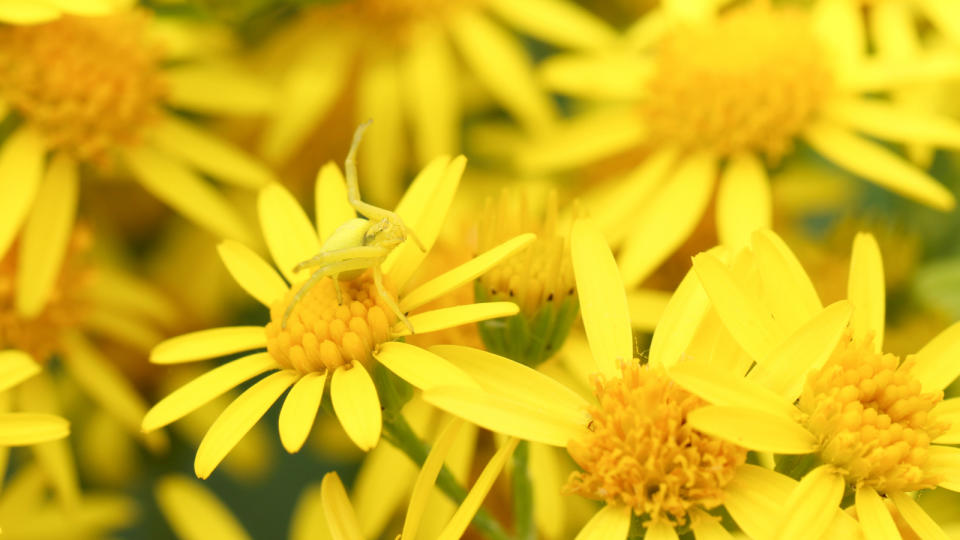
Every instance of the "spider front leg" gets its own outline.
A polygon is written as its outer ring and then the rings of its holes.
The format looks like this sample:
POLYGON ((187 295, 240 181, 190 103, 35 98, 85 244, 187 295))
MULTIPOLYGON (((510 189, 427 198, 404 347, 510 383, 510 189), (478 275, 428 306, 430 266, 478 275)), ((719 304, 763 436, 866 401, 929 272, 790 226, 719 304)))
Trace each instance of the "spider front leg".
POLYGON ((357 258, 324 264, 317 269, 310 277, 297 291, 291 300, 284 313, 281 323, 281 328, 286 329, 286 324, 294 308, 317 282, 324 277, 334 276, 334 286, 338 294, 338 302, 342 302, 340 295, 338 275, 342 273, 354 270, 362 270, 372 267, 379 268, 379 263, 384 259, 380 256, 375 258, 357 258))
POLYGON ((411 334, 415 333, 412 323, 409 320, 401 311, 398 305, 389 294, 384 285, 382 272, 378 264, 373 267, 373 272, 374 282, 378 292, 383 300, 391 310, 404 324, 409 330, 411 334))

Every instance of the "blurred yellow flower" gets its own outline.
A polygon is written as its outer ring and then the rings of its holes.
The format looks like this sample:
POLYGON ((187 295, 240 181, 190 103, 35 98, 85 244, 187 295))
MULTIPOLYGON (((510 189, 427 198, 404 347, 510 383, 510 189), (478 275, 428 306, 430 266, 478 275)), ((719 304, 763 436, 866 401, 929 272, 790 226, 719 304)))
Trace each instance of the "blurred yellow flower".
POLYGON ((127 0, 0 0, 0 23, 24 25, 45 23, 56 19, 65 14, 85 16, 100 16, 109 14, 122 3, 127 4, 127 0))

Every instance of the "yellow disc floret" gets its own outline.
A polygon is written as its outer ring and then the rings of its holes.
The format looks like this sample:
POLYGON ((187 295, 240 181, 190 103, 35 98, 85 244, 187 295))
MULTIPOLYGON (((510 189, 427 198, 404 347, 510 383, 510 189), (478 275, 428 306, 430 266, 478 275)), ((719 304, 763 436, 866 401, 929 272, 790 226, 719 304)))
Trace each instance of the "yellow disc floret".
MULTIPOLYGON (((325 278, 312 287, 293 309, 285 328, 281 328, 281 320, 298 287, 293 287, 290 292, 271 306, 271 320, 266 326, 268 352, 284 367, 294 369, 302 373, 331 370, 350 365, 356 360, 367 365, 376 346, 390 339, 390 329, 397 319, 378 294, 370 271, 353 280, 340 282, 342 302, 338 301, 332 278, 325 278)), ((390 285, 385 280, 385 286, 390 290, 390 285)))
POLYGON ((665 522, 675 526, 685 525, 693 508, 711 509, 723 504, 723 488, 732 478, 737 467, 745 462, 747 450, 695 430, 686 423, 686 414, 705 404, 702 400, 672 383, 661 368, 650 368, 635 361, 621 365, 621 378, 595 380, 595 393, 600 403, 589 410, 592 419, 589 435, 568 445, 569 453, 584 471, 571 474, 566 491, 613 504, 629 506, 637 516, 648 516, 648 522, 665 522))
POLYGON ((869 486, 881 492, 907 492, 936 486, 939 480, 926 470, 931 441, 946 431, 949 425, 931 418, 930 411, 942 398, 942 391, 921 393, 921 384, 910 372, 915 360, 909 356, 903 363, 895 355, 875 353, 869 341, 844 339, 827 363, 808 377, 799 401, 799 407, 806 415, 806 425, 818 438, 820 445, 820 458, 842 470, 851 484, 869 486))
POLYGON ((764 154, 774 162, 790 149, 793 140, 819 108, 831 90, 831 72, 806 15, 798 10, 778 9, 758 3, 730 11, 713 21, 690 27, 679 28, 659 45, 656 55, 656 67, 642 111, 652 139, 690 149, 708 149, 722 156, 742 151, 752 151, 764 154))
POLYGON ((66 150, 79 159, 103 164, 112 148, 140 141, 143 126, 156 117, 164 90, 158 69, 159 51, 146 40, 145 31, 148 20, 144 12, 131 11, 106 17, 64 17, 54 22, 31 26, 0 26, 0 98, 43 133, 49 145, 66 150))

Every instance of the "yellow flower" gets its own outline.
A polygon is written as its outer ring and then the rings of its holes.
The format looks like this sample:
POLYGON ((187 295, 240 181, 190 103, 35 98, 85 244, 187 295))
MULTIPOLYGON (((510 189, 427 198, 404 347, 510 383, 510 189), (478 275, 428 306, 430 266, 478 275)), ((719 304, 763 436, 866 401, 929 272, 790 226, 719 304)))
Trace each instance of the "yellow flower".
MULTIPOLYGON (((60 439, 69 436, 69 423, 64 419, 55 415, 36 413, 13 413, 4 411, 0 413, 0 447, 31 445, 60 439)), ((31 357, 22 351, 12 350, 2 350, 0 354, 0 363, 3 367, 3 371, 0 375, 0 391, 7 391, 40 372, 41 368, 31 357)), ((4 409, 9 409, 9 403, 4 403, 4 409)))
MULTIPOLYGON (((585 538, 626 539, 633 514, 643 519, 648 539, 677 538, 676 527, 690 525, 697 535, 722 534, 721 525, 706 512, 723 504, 738 523, 764 522, 753 508, 761 503, 776 507, 776 492, 790 488, 788 479, 761 467, 745 464, 746 450, 690 428, 685 419, 704 404, 694 395, 676 386, 665 374, 665 363, 652 358, 649 365, 641 365, 633 356, 633 340, 626 298, 613 256, 599 232, 588 222, 576 222, 571 239, 574 270, 584 323, 597 375, 593 378, 596 400, 592 405, 573 390, 538 372, 495 355, 462 347, 440 346, 431 349, 468 373, 482 389, 441 387, 425 390, 424 397, 428 402, 489 429, 515 437, 565 448, 584 471, 571 476, 566 490, 606 502, 579 534, 585 538)), ((834 511, 839 526, 844 526, 844 517, 834 511)))
MULTIPOLYGON (((270 91, 220 61, 164 56, 164 46, 149 35, 152 22, 146 12, 132 9, 101 17, 64 16, 54 21, 28 26, 0 26, 0 39, 5 44, 0 54, 0 114, 14 129, 0 146, 0 255, 7 251, 24 221, 36 218, 51 237, 60 238, 70 227, 76 207, 79 171, 91 169, 105 175, 127 170, 145 189, 193 221, 222 237, 245 239, 250 236, 232 206, 200 174, 207 174, 230 184, 257 188, 273 178, 267 169, 235 147, 173 113, 174 109, 203 114, 258 114, 270 106, 270 91), (43 205, 45 216, 33 205, 52 193, 58 195, 58 204, 43 205), (162 65, 165 60, 178 60, 174 65, 162 65)), ((62 255, 63 243, 54 242, 38 251, 36 259, 58 260, 62 255)), ((42 271, 39 260, 27 259, 32 273, 42 271)))
POLYGON ((954 324, 905 361, 883 351, 885 292, 881 254, 873 236, 861 233, 854 241, 846 299, 823 309, 811 282, 790 249, 773 233, 762 231, 753 234, 750 250, 739 252, 728 267, 711 252, 696 256, 690 278, 696 275, 703 289, 693 280, 686 291, 686 305, 668 308, 674 317, 686 319, 688 326, 707 325, 712 312, 744 353, 745 361, 724 365, 688 349, 689 360, 672 367, 671 376, 682 386, 713 404, 689 415, 688 420, 696 428, 755 450, 791 456, 812 456, 820 465, 807 473, 785 503, 780 515, 783 534, 815 538, 828 526, 829 517, 847 489, 854 490, 856 513, 867 537, 898 534, 887 500, 915 533, 924 538, 945 538, 941 529, 915 502, 911 493, 939 486, 959 491, 960 449, 948 445, 959 442, 954 399, 942 401, 944 388, 960 374, 955 358, 960 348, 960 324, 954 324))
POLYGON ((923 143, 949 148, 960 146, 960 124, 942 116, 916 111, 864 94, 885 91, 922 79, 942 80, 952 75, 957 63, 918 55, 898 62, 864 58, 859 41, 847 39, 845 1, 821 0, 808 12, 797 7, 775 7, 761 0, 721 11, 711 2, 670 2, 639 20, 627 33, 626 44, 590 54, 563 54, 543 62, 541 75, 554 90, 605 103, 517 150, 518 165, 532 171, 572 169, 637 147, 648 156, 620 182, 597 193, 588 204, 613 244, 624 243, 619 259, 624 280, 630 288, 642 281, 691 234, 711 203, 716 183, 717 230, 723 244, 744 245, 753 230, 771 225, 770 189, 764 159, 771 164, 792 153, 797 141, 803 141, 838 167, 934 208, 945 211, 954 207, 954 196, 936 180, 865 135, 892 142, 923 143))
MULTIPOLYGON (((201 331, 167 340, 151 351, 151 362, 162 364, 188 362, 262 348, 268 351, 250 354, 208 372, 157 403, 143 420, 143 430, 150 431, 169 424, 231 388, 262 373, 274 371, 235 399, 212 425, 198 448, 195 465, 197 475, 205 479, 225 455, 287 389, 293 386, 280 411, 279 433, 286 450, 298 452, 310 432, 329 376, 332 407, 348 435, 363 450, 371 450, 379 441, 382 424, 380 401, 369 370, 375 368, 374 360, 420 389, 453 382, 471 384, 468 378, 445 360, 413 345, 394 341, 411 330, 394 316, 375 286, 370 272, 341 283, 343 302, 339 303, 330 277, 318 282, 295 306, 285 328, 281 323, 293 295, 310 275, 310 270, 294 272, 295 265, 315 255, 336 227, 356 216, 348 201, 345 181, 338 167, 331 163, 322 168, 316 181, 317 221, 316 229, 289 191, 274 183, 260 190, 258 204, 261 226, 271 256, 287 281, 249 248, 229 239, 218 246, 221 259, 240 286, 270 310, 272 320, 263 326, 226 327, 201 331)), ((409 291, 405 285, 426 256, 412 240, 403 243, 384 261, 382 268, 388 292, 403 313, 408 313, 470 281, 535 238, 531 234, 518 236, 409 291)), ((418 175, 395 210, 428 250, 435 242, 463 171, 466 158, 436 158, 418 175)), ((504 301, 448 307, 408 316, 417 334, 517 313, 517 306, 504 301)))
POLYGON ((616 40, 614 31, 588 12, 568 0, 418 0, 398 2, 393 0, 361 0, 311 8, 297 24, 281 33, 266 63, 288 67, 279 77, 284 93, 272 122, 264 136, 261 151, 270 161, 286 161, 323 120, 346 108, 348 126, 375 117, 379 129, 370 133, 366 147, 360 150, 360 165, 367 173, 372 203, 392 204, 399 196, 405 171, 425 164, 436 155, 459 153, 462 120, 471 103, 463 80, 475 80, 504 108, 528 130, 541 131, 556 120, 555 106, 535 78, 532 63, 522 43, 498 21, 503 21, 520 32, 560 47, 589 48, 616 40), (407 145, 405 132, 412 133, 412 143, 407 145))
POLYGON ((87 16, 100 16, 110 14, 123 0, 0 0, 0 23, 27 25, 45 23, 56 19, 65 14, 87 16))

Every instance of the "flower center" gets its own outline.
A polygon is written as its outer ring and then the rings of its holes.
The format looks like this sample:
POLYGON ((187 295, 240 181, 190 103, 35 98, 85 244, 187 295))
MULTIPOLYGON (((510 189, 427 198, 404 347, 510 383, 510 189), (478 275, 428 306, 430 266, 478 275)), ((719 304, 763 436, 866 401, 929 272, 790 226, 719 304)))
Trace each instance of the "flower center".
POLYGON ((845 339, 823 367, 809 375, 798 404, 807 417, 806 425, 820 440, 820 459, 841 468, 850 482, 875 488, 881 492, 905 492, 934 487, 939 481, 925 470, 931 441, 946 431, 949 425, 931 418, 930 411, 942 398, 942 392, 921 393, 921 383, 909 373, 916 360, 910 357, 902 362, 895 355, 874 353, 869 340, 845 339))
POLYGON ((65 260, 51 296, 41 312, 35 317, 27 319, 18 312, 16 306, 16 290, 19 244, 15 243, 5 256, 0 259, 0 350, 15 349, 28 353, 38 362, 45 362, 60 349, 60 340, 65 330, 77 327, 86 313, 88 305, 84 297, 85 287, 95 276, 85 257, 91 245, 91 236, 86 228, 76 228, 73 233, 65 260))
MULTIPOLYGON (((281 320, 299 286, 295 286, 271 307, 271 320, 266 326, 268 352, 284 367, 294 369, 302 373, 330 370, 358 361, 367 364, 376 346, 390 339, 390 329, 396 319, 377 291, 370 271, 353 280, 341 282, 342 304, 338 302, 332 278, 325 278, 312 287, 294 307, 285 328, 281 328, 281 320)), ((390 292, 390 285, 385 280, 385 285, 390 292)))
POLYGON ((31 26, 0 26, 0 40, 4 45, 0 53, 0 97, 44 133, 49 145, 66 150, 79 159, 104 164, 112 147, 138 143, 144 125, 158 115, 158 103, 165 91, 157 67, 159 51, 145 40, 145 28, 149 21, 145 13, 135 11, 105 17, 85 18, 68 16, 46 24, 31 26))
POLYGON ((594 383, 599 405, 591 407, 591 432, 582 439, 571 442, 568 448, 570 454, 584 472, 573 472, 566 486, 567 491, 591 498, 631 507, 636 515, 648 515, 651 522, 665 521, 675 526, 685 525, 689 519, 689 512, 694 506, 708 510, 723 504, 723 489, 733 476, 736 468, 745 462, 747 451, 740 447, 694 430, 685 421, 687 413, 705 404, 702 400, 673 384, 662 369, 642 366, 635 362, 622 364, 622 377, 608 380, 597 377, 594 383))
POLYGON ((831 88, 831 73, 806 16, 800 11, 753 4, 729 12, 711 23, 679 29, 661 43, 656 54, 656 68, 642 112, 653 140, 661 140, 690 149, 709 149, 723 156, 742 151, 763 152, 769 161, 776 161, 791 148, 793 140, 825 99, 831 88))

